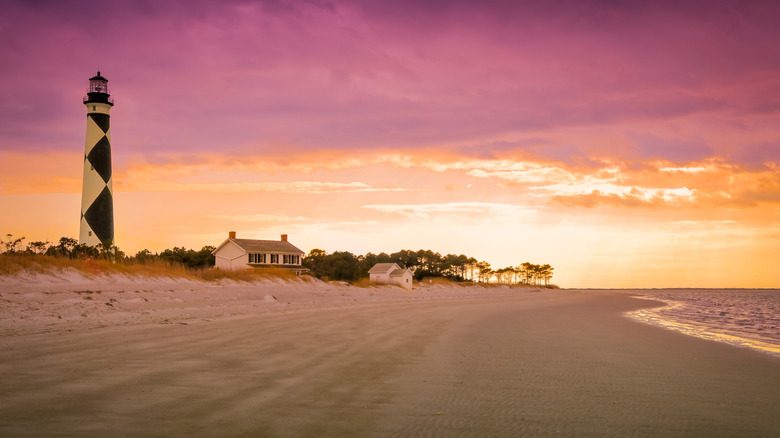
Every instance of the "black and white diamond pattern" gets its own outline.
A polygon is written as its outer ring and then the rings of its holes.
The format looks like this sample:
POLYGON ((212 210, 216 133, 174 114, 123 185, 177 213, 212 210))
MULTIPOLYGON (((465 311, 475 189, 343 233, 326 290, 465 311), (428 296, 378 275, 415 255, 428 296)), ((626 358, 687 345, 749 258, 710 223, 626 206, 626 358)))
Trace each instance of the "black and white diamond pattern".
MULTIPOLYGON (((100 112, 90 111, 87 115, 87 130, 85 146, 83 184, 79 243, 95 246, 99 244, 114 244, 113 199, 110 130, 108 106, 100 105, 100 112)), ((91 105, 87 108, 96 108, 91 105)))

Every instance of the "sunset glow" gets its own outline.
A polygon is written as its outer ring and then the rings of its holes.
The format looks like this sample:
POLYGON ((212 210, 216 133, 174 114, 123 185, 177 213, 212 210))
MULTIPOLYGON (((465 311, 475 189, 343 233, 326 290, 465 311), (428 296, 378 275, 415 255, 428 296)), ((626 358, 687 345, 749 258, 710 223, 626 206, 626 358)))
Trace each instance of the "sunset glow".
POLYGON ((780 45, 780 4, 769 1, 721 2, 541 2, 273 1, 111 2, 96 10, 90 2, 28 2, 11 0, 0 5, 0 75, 5 85, 0 92, 0 233, 47 241, 78 236, 85 110, 81 102, 89 78, 100 68, 116 101, 111 116, 116 243, 125 253, 220 244, 232 229, 244 238, 275 239, 284 232, 305 253, 314 248, 360 254, 423 249, 468 255, 501 267, 527 262, 551 264, 556 270, 552 282, 564 287, 780 287, 780 45))

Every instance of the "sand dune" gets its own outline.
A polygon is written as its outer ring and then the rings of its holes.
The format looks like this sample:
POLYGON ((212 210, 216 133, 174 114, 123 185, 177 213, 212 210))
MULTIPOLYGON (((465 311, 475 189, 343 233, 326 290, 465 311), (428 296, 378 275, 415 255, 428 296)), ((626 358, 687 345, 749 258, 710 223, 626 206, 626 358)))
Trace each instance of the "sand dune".
POLYGON ((515 293, 519 290, 506 287, 490 288, 447 287, 436 284, 424 284, 412 293, 394 286, 360 288, 341 282, 329 283, 306 277, 289 281, 281 278, 271 279, 250 283, 225 280, 218 282, 207 282, 177 278, 148 278, 113 275, 89 276, 74 270, 66 270, 48 274, 25 274, 3 277, 0 287, 0 335, 65 330, 145 323, 195 323, 199 321, 305 309, 329 308, 390 302, 413 302, 431 300, 467 299, 486 295, 499 296, 515 293))
POLYGON ((364 289, 315 281, 211 284, 162 280, 67 276, 63 278, 10 278, 1 285, 2 309, 0 349, 0 436, 645 436, 774 436, 780 428, 780 360, 757 352, 693 338, 636 322, 622 315, 626 311, 653 304, 624 294, 499 288, 423 287, 411 292, 392 287, 364 289))

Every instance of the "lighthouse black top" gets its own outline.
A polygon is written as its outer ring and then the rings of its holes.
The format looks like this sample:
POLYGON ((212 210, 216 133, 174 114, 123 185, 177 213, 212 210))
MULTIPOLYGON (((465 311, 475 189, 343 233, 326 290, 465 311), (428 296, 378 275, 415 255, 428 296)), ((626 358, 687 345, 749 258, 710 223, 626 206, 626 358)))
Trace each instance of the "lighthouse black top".
POLYGON ((107 84, 108 80, 102 76, 99 71, 98 71, 96 76, 90 78, 89 90, 83 101, 85 104, 90 103, 105 103, 113 106, 113 100, 110 96, 107 84))

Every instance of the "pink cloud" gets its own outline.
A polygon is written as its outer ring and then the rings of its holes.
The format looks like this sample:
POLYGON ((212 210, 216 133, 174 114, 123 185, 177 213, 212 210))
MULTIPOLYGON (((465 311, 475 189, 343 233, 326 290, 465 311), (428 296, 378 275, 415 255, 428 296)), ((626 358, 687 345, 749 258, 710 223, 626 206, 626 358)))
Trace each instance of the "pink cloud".
MULTIPOLYGON (((298 151, 414 148, 472 144, 485 145, 477 151, 456 146, 452 151, 489 156, 513 149, 510 142, 495 139, 519 132, 540 140, 533 146, 516 142, 516 148, 547 158, 588 160, 592 154, 622 156, 632 150, 613 150, 579 139, 565 147, 553 140, 559 131, 587 127, 634 136, 648 131, 659 138, 675 138, 667 125, 696 117, 701 131, 721 117, 746 124, 757 115, 777 112, 775 73, 780 69, 780 34, 775 25, 779 8, 769 1, 717 4, 647 2, 616 5, 610 2, 428 2, 346 1, 324 2, 111 2, 100 8, 87 7, 88 2, 9 2, 0 34, 8 47, 0 56, 3 65, 11 65, 0 76, 8 86, 0 92, 3 149, 61 150, 80 143, 81 98, 88 77, 101 67, 116 98, 113 128, 119 155, 124 151, 218 151, 232 155, 277 153, 281 149, 298 151)), ((743 157, 721 151, 739 145, 712 145, 704 136, 702 142, 678 139, 674 148, 641 149, 635 158, 656 157, 671 160, 701 159, 709 155, 743 157)))

